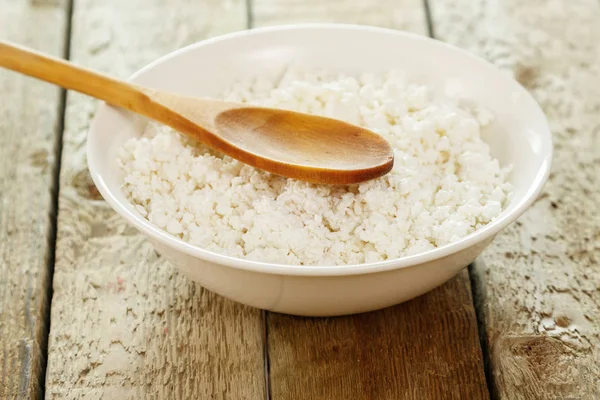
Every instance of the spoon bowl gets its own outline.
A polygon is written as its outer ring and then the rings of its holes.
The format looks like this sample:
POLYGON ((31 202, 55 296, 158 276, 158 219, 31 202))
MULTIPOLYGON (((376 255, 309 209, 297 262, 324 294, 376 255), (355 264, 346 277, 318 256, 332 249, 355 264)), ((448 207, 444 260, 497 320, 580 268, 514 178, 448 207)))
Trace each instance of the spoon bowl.
MULTIPOLYGON (((393 152, 389 144, 380 136, 368 130, 333 119, 283 110, 249 107, 230 110, 219 115, 216 120, 217 129, 222 136, 240 145, 255 140, 263 141, 263 145, 257 147, 261 149, 262 158, 280 162, 277 173, 286 176, 296 173, 300 179, 312 182, 320 182, 327 179, 335 173, 334 182, 346 184, 355 183, 376 178, 389 172, 393 166, 393 152), (298 169, 303 172, 295 172, 291 169, 298 169)), ((256 159, 246 163, 259 165, 260 160, 256 159)))
POLYGON ((146 90, 145 92, 154 103, 171 110, 185 118, 170 121, 169 125, 195 139, 223 153, 252 166, 280 175, 314 183, 341 184, 352 184, 380 177, 392 169, 394 160, 393 151, 388 142, 379 135, 369 130, 339 120, 293 111, 253 106, 249 104, 229 102, 146 90))

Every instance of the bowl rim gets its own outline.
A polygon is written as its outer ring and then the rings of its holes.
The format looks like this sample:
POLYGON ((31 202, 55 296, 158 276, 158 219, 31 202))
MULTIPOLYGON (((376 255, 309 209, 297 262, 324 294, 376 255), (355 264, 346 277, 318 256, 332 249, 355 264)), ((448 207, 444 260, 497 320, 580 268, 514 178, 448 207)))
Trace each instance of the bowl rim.
MULTIPOLYGON (((539 112, 543 119, 545 129, 540 133, 548 151, 542 157, 541 164, 532 184, 512 212, 505 213, 482 228, 456 241, 428 251, 395 259, 363 264, 303 266, 277 263, 268 263, 238 258, 210 251, 191 244, 173 236, 153 225, 146 219, 136 215, 116 198, 90 160, 95 160, 88 140, 87 151, 88 169, 98 190, 115 211, 148 237, 184 254, 212 263, 237 269, 263 273, 293 276, 346 276, 381 272, 416 266, 452 255, 493 237, 523 214, 534 202, 543 189, 550 173, 553 153, 552 137, 547 119, 540 106, 529 92, 510 76, 504 78, 512 80, 520 94, 526 97, 539 112)), ((323 29, 328 30, 349 30, 380 33, 421 41, 449 49, 471 58, 485 68, 501 71, 491 63, 463 49, 432 38, 405 31, 364 25, 332 23, 304 23, 264 27, 234 32, 206 39, 181 48, 155 60, 133 74, 128 80, 134 81, 143 73, 172 58, 200 47, 244 36, 258 36, 278 31, 323 29)), ((113 107, 101 102, 87 131, 91 132, 107 109, 113 107)))

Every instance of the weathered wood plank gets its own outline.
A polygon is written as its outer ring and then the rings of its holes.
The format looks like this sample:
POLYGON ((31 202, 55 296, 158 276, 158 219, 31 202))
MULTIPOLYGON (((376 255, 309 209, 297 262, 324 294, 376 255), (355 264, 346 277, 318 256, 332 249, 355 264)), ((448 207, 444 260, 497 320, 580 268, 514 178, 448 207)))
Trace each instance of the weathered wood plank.
POLYGON ((320 1, 316 0, 251 0, 252 21, 254 27, 286 24, 328 22, 369 25, 400 29, 425 34, 427 34, 426 19, 421 2, 417 0, 383 0, 375 1, 353 0, 320 1))
MULTIPOLYGON (((163 399, 168 398, 263 399, 265 390, 262 353, 262 327, 260 311, 241 306, 214 295, 191 283, 155 254, 150 245, 111 210, 98 194, 87 171, 84 148, 87 127, 97 103, 81 95, 68 93, 60 192, 58 235, 52 307, 46 394, 48 398, 163 399)), ((125 77, 148 62, 174 49, 209 36, 247 27, 245 0, 207 0, 202 2, 154 0, 75 0, 71 54, 76 63, 100 69, 120 77, 125 77)))
MULTIPOLYGON (((356 316, 328 319, 307 319, 274 314, 268 314, 268 346, 269 350, 271 398, 275 400, 304 398, 310 399, 488 399, 474 309, 471 300, 468 275, 465 271, 449 283, 428 294, 408 303, 381 311, 356 316)), ((348 0, 338 2, 271 0, 254 0, 252 4, 254 26, 302 22, 339 22, 377 25, 415 31, 424 34, 427 30, 423 3, 419 0, 368 2, 348 0)))
POLYGON ((435 30, 438 38, 474 51, 510 72, 536 97, 548 116, 554 136, 555 154, 551 178, 538 202, 515 224, 498 236, 473 269, 478 305, 485 321, 494 390, 498 399, 600 399, 600 215, 600 47, 600 3, 596 0, 549 1, 545 0, 460 0, 454 1, 430 0, 435 30))
MULTIPOLYGON (((26 399, 41 396, 46 348, 50 267, 54 232, 54 201, 56 156, 61 116, 61 93, 59 88, 0 69, 0 328, 0 399, 26 399)), ((67 1, 39 2, 0 0, 0 37, 57 55, 64 53, 67 1)))
POLYGON ((299 318, 271 313, 268 319, 268 336, 270 367, 271 398, 275 400, 304 398, 309 399, 488 399, 476 322, 470 293, 468 273, 464 270, 460 276, 428 294, 398 306, 371 313, 348 317, 321 319, 299 318))

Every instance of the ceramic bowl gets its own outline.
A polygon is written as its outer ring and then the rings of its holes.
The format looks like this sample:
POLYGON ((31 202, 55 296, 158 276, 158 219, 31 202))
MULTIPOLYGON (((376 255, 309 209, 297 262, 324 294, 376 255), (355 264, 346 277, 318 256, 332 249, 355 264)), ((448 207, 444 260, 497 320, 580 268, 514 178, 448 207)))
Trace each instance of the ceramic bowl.
POLYGON ((398 304, 427 292, 450 279, 474 260, 502 229, 517 219, 533 202, 541 190, 549 174, 552 154, 551 134, 543 112, 526 90, 507 74, 469 53, 435 40, 399 31, 371 27, 333 24, 311 24, 254 29, 209 39, 181 49, 157 60, 133 75, 132 82, 189 95, 208 96, 218 95, 240 78, 271 74, 275 77, 290 64, 309 69, 319 68, 335 72, 361 73, 400 69, 406 71, 411 80, 429 85, 436 94, 452 93, 486 108, 494 114, 495 120, 484 132, 484 138, 502 165, 513 164, 514 170, 509 179, 516 189, 511 203, 498 218, 483 228, 454 243, 420 254, 383 262, 341 266, 290 266, 237 259, 198 248, 172 236, 152 225, 136 211, 121 192, 121 174, 116 162, 118 149, 128 138, 142 134, 145 121, 132 114, 103 104, 99 108, 88 133, 88 168, 98 189, 108 203, 123 217, 144 234, 157 250, 184 274, 207 289, 235 301, 266 310, 305 316, 331 316, 364 312, 398 304))

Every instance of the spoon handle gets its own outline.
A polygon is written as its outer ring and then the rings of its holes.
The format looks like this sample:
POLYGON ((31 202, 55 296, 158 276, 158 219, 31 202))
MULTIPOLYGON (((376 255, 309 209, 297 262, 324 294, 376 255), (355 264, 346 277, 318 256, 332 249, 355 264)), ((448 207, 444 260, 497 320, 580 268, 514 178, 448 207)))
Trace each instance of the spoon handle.
POLYGON ((47 55, 16 45, 0 40, 0 66, 18 72, 55 84, 64 88, 74 90, 105 101, 110 104, 143 114, 147 114, 150 99, 139 87, 75 65, 64 60, 47 55))

